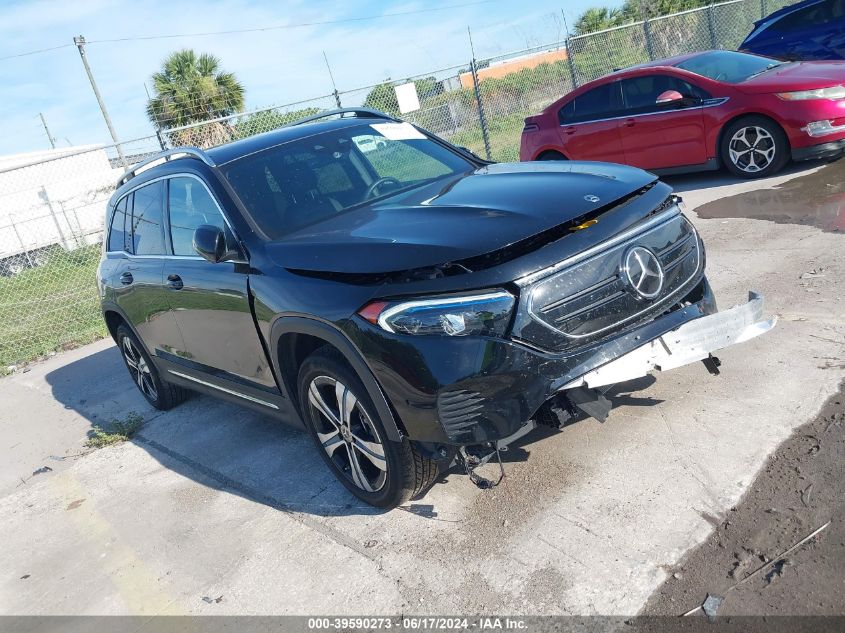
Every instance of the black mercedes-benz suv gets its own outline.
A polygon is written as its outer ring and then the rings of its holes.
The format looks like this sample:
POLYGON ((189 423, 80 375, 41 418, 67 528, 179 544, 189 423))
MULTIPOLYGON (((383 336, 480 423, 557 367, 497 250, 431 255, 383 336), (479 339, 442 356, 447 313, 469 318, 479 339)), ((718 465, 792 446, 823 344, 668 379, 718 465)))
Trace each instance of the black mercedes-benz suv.
POLYGON ((390 508, 428 489, 440 469, 458 462, 478 485, 491 484, 474 470, 539 423, 558 427, 588 415, 604 420, 610 407, 603 393, 615 383, 700 360, 715 374, 719 362, 710 352, 766 332, 774 321, 762 321, 762 299, 752 293, 748 303, 718 313, 704 272, 705 252, 700 238, 668 186, 644 171, 619 165, 577 162, 492 164, 421 129, 378 112, 354 109, 325 113, 268 133, 207 150, 178 147, 126 172, 108 206, 103 253, 98 276, 104 318, 142 395, 154 406, 163 410, 178 404, 190 389, 210 393, 285 419, 302 420, 332 471, 354 495, 373 505, 390 508))

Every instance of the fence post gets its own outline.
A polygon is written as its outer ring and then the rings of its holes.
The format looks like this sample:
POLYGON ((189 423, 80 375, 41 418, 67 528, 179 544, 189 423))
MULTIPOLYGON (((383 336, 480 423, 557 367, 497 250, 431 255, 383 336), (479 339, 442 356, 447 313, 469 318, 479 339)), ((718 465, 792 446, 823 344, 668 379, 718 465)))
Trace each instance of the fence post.
POLYGON ((650 21, 647 19, 643 21, 643 27, 645 39, 646 46, 646 50, 650 61, 652 61, 656 59, 654 48, 653 39, 650 26, 650 21))
POLYGON ((485 150, 487 160, 492 160, 492 156, 491 151, 487 123, 484 111, 482 99, 477 72, 475 57, 471 61, 471 71, 473 82, 482 134, 485 150))
POLYGON ((458 130, 458 126, 455 115, 453 102, 450 100, 444 104, 447 110, 454 134, 457 134, 458 130))
POLYGON ((717 36, 716 29, 714 7, 712 1, 707 7, 708 28, 710 36, 711 49, 715 49, 718 48, 717 36))
POLYGON ((82 228, 77 214, 75 208, 71 209, 75 220, 76 228, 70 223, 67 211, 64 206, 64 202, 60 200, 58 204, 62 212, 62 216, 71 233, 74 242, 77 248, 84 244, 81 242, 82 228))
POLYGON ((574 52, 570 45, 571 39, 567 37, 566 42, 567 61, 571 80, 572 89, 578 88, 578 82, 577 75, 574 63, 573 54, 574 52))
POLYGON ((63 230, 62 229, 58 218, 45 186, 41 187, 40 195, 46 204, 59 234, 62 245, 65 250, 69 250, 68 242, 63 230))
POLYGON ((18 240, 24 253, 24 255, 29 266, 33 266, 34 264, 29 252, 14 222, 10 216, 10 223, 14 233, 18 240))
POLYGON ((761 18, 765 18, 768 13, 766 0, 760 0, 760 2, 761 18))
POLYGON ((155 131, 159 144, 162 150, 163 151, 167 150, 167 146, 163 136, 160 129, 157 127, 155 131))

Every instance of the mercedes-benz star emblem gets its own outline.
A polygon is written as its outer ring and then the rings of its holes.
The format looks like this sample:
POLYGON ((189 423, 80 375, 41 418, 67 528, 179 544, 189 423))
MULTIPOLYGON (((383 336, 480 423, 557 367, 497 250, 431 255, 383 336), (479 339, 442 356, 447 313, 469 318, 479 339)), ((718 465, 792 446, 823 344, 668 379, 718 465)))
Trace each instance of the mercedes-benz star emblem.
POLYGON ((633 291, 643 298, 650 299, 654 298, 660 294, 664 281, 664 273, 658 257, 648 249, 640 246, 636 246, 627 251, 624 260, 624 272, 633 291))
POLYGON ((585 195, 584 198, 587 201, 592 203, 596 203, 600 201, 600 197, 593 195, 589 194, 591 195, 585 195))

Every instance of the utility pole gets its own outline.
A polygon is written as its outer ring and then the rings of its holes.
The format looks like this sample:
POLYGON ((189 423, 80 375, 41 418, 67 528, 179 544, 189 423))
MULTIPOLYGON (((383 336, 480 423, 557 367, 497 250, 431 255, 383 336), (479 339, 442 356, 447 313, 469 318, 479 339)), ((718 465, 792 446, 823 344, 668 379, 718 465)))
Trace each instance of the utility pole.
POLYGON ((56 144, 55 139, 51 134, 47 125, 47 123, 43 114, 39 112, 39 116, 49 141, 53 150, 56 148, 56 144))
POLYGON ((473 81, 475 95, 477 104, 479 120, 485 151, 486 157, 488 161, 492 161, 491 148, 486 118, 483 106, 483 102, 479 84, 475 55, 470 26, 467 27, 472 56, 470 69, 473 81))
POLYGON ((100 108, 122 164, 124 168, 128 168, 128 164, 124 155, 108 113, 88 63, 84 47, 86 43, 84 36, 74 37, 74 43, 78 48, 83 64, 94 92, 100 108))
POLYGON ((322 51, 323 55, 329 74, 333 88, 333 94, 335 98, 336 104, 338 108, 342 108, 342 106, 339 93, 336 86, 332 71, 327 58, 325 51, 322 51))
POLYGON ((571 37, 564 9, 561 9, 561 14, 563 18, 564 27, 566 31, 566 47, 567 63, 570 75, 571 87, 570 89, 575 89, 579 86, 578 78, 573 58, 574 51, 571 45, 571 37))

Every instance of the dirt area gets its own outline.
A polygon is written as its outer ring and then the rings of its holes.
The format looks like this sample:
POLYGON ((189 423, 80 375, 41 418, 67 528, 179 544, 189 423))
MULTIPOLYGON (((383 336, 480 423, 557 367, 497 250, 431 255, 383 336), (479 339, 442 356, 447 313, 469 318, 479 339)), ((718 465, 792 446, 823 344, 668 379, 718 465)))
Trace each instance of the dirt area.
POLYGON ((692 551, 675 567, 667 570, 671 577, 651 596, 642 613, 648 615, 681 615, 702 604, 708 595, 724 597, 717 615, 845 615, 845 387, 843 383, 838 394, 828 401, 816 419, 799 428, 770 458, 743 499, 722 518, 709 517, 716 530, 704 544, 692 551), (828 527, 787 554, 783 554, 829 521, 828 527))

